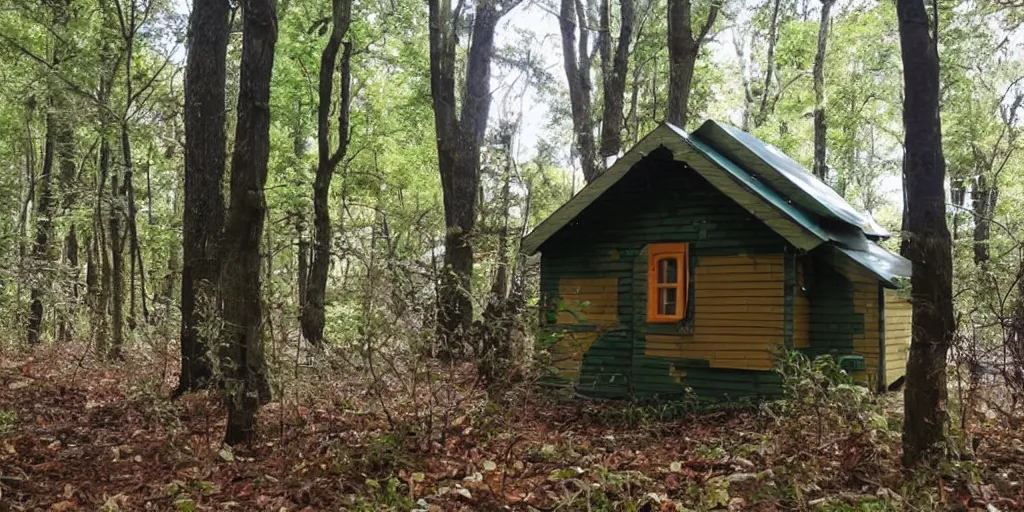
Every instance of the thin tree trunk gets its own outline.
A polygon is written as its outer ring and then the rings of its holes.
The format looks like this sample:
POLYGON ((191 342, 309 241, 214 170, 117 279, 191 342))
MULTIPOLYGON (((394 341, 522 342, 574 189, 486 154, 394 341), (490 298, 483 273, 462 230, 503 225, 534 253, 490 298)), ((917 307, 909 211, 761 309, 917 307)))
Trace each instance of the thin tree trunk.
POLYGON ((26 190, 19 210, 18 223, 18 266, 19 276, 16 287, 16 301, 20 305, 22 296, 21 282, 26 278, 27 239, 29 214, 30 205, 35 201, 35 185, 36 181, 35 172, 36 159, 34 137, 32 127, 37 100, 31 96, 26 102, 25 127, 26 131, 25 148, 25 173, 24 177, 26 190))
POLYGON ((599 48, 602 62, 604 104, 602 115, 600 154, 605 157, 617 155, 622 148, 623 108, 629 57, 629 48, 632 37, 634 18, 634 9, 633 0, 620 0, 620 23, 618 39, 614 55, 611 54, 609 0, 601 0, 601 4, 599 48))
POLYGON ((835 0, 822 0, 822 5, 817 44, 817 48, 813 68, 813 85, 815 97, 815 107, 813 113, 814 137, 814 148, 813 171, 816 176, 823 181, 827 178, 828 170, 826 159, 827 141, 827 128, 825 108, 824 72, 830 17, 830 12, 835 0))
POLYGON ((998 199, 998 187, 989 183, 989 178, 983 173, 979 173, 972 188, 972 200, 974 212, 973 248, 975 265, 983 265, 990 259, 989 242, 991 234, 991 221, 998 199))
POLYGON ((503 213, 502 224, 498 231, 498 241, 496 255, 496 270, 491 289, 491 304, 499 304, 507 298, 508 294, 508 251, 510 200, 512 164, 511 138, 505 148, 508 162, 506 166, 503 186, 501 193, 501 209, 503 213))
POLYGON ((584 178, 590 184, 600 173, 595 144, 593 122, 591 110, 591 98, 592 86, 590 76, 591 64, 585 13, 578 0, 562 0, 559 20, 562 44, 563 62, 569 87, 570 104, 572 116, 574 136, 584 178), (576 44, 577 20, 579 20, 579 48, 576 44))
MULTIPOLYGON (((125 233, 122 232, 121 221, 124 211, 115 199, 108 218, 110 249, 110 266, 109 271, 111 291, 110 297, 111 319, 111 336, 108 354, 111 359, 119 359, 123 357, 124 325, 124 259, 125 233)), ((120 189, 117 173, 111 173, 110 195, 115 197, 120 189)))
MULTIPOLYGON (((77 301, 79 291, 78 287, 79 257, 79 245, 75 225, 72 223, 65 238, 65 246, 66 262, 70 271, 72 282, 70 288, 70 299, 69 303, 73 303, 77 301)), ((76 312, 75 308, 65 311, 60 321, 59 340, 63 343, 70 343, 73 338, 73 322, 76 312)))
POLYGON ((770 114, 768 100, 775 68, 775 53, 779 29, 778 29, 781 6, 781 0, 774 0, 770 19, 766 63, 765 77, 760 97, 759 107, 757 112, 753 119, 753 127, 756 128, 761 126, 767 119, 770 114))
POLYGON ((666 120, 681 128, 685 128, 689 116, 688 103, 693 81, 695 65, 702 45, 714 24, 719 11, 719 3, 712 3, 707 17, 699 31, 695 35, 692 25, 692 0, 668 0, 669 87, 666 120))
POLYGON ((243 35, 236 131, 230 185, 230 206, 226 220, 222 249, 221 294, 225 332, 222 365, 226 391, 225 397, 228 416, 224 442, 230 445, 251 442, 255 435, 256 413, 262 401, 269 399, 269 390, 264 372, 262 333, 261 266, 261 242, 266 212, 264 189, 267 177, 270 146, 270 88, 277 31, 276 0, 243 0, 243 35))
MULTIPOLYGON (((63 216, 67 217, 71 216, 77 194, 75 181, 77 168, 75 154, 75 142, 70 113, 66 112, 57 117, 59 125, 55 150, 60 171, 59 182, 62 199, 61 211, 63 216)), ((79 248, 75 223, 71 222, 64 239, 65 260, 70 282, 64 286, 72 299, 78 298, 79 259, 79 248)), ((73 335, 73 320, 77 312, 76 300, 69 300, 58 317, 58 338, 63 343, 71 342, 73 335)), ((69 105, 64 105, 64 109, 68 109, 69 105)))
POLYGON ((330 38, 321 56, 319 83, 318 128, 318 163, 313 188, 314 222, 312 252, 306 286, 306 294, 302 309, 301 327, 304 336, 313 346, 322 343, 325 321, 325 304, 326 284, 330 265, 332 235, 328 199, 331 179, 335 170, 347 152, 349 140, 349 113, 351 90, 351 67, 352 45, 344 41, 351 19, 352 0, 334 0, 332 6, 332 30, 330 38), (339 50, 341 49, 339 113, 337 130, 338 144, 334 152, 330 151, 330 126, 329 117, 332 101, 333 78, 339 50))
POLYGON ((905 176, 907 207, 907 233, 904 255, 913 262, 914 272, 912 277, 913 321, 912 341, 907 365, 903 437, 904 467, 913 468, 932 456, 942 441, 948 420, 946 374, 947 355, 954 329, 952 301, 952 267, 951 242, 945 215, 945 163, 942 151, 939 105, 939 61, 936 43, 930 35, 928 15, 922 2, 915 0, 896 0, 904 74, 905 176))
POLYGON ((38 199, 36 203, 36 231, 32 254, 33 271, 32 275, 31 302, 28 320, 27 340, 30 345, 37 344, 40 338, 44 310, 42 285, 49 282, 46 276, 50 273, 47 268, 51 263, 53 258, 50 240, 53 234, 53 220, 56 204, 52 188, 53 178, 54 148, 57 128, 57 121, 51 101, 50 110, 46 116, 46 128, 42 168, 38 183, 38 199))
POLYGON ((301 221, 297 223, 298 248, 298 260, 297 265, 298 281, 298 302, 300 314, 300 323, 303 316, 306 302, 306 297, 308 292, 309 258, 309 242, 306 236, 304 227, 301 221))
POLYGON ((183 220, 182 232, 183 242, 181 289, 181 327, 180 331, 181 369, 176 395, 213 385, 213 367, 208 355, 210 341, 200 334, 200 327, 207 313, 217 304, 215 284, 219 278, 219 259, 218 248, 224 220, 224 201, 221 190, 225 166, 225 86, 230 4, 229 0, 195 0, 190 18, 189 47, 184 83, 185 93, 185 162, 183 220))
POLYGON ((146 171, 146 188, 147 210, 147 220, 149 225, 154 225, 153 208, 152 183, 151 184, 152 150, 152 145, 150 145, 149 151, 147 154, 147 159, 145 171, 146 171))
MULTIPOLYGON (((108 328, 108 308, 110 292, 110 266, 106 238, 106 228, 103 221, 103 201, 110 167, 111 151, 104 129, 106 123, 101 123, 101 138, 99 150, 99 167, 96 182, 96 200, 92 217, 93 235, 90 242, 89 256, 90 260, 87 270, 87 287, 90 298, 90 317, 91 333, 98 355, 103 358, 107 357, 109 349, 108 328)), ((101 86, 101 98, 105 97, 105 87, 101 86)))

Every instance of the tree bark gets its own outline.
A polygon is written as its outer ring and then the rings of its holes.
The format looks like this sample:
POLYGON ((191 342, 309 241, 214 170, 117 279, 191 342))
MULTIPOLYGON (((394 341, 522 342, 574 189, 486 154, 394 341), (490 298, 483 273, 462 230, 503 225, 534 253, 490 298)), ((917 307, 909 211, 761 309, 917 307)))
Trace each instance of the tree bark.
POLYGON ((972 188, 972 200, 974 212, 973 248, 975 265, 984 265, 990 258, 989 242, 991 234, 991 222, 997 202, 999 190, 997 186, 992 184, 986 175, 983 173, 978 175, 972 188))
POLYGON ((622 148, 623 114, 624 98, 629 57, 629 48, 632 37, 634 21, 634 7, 633 0, 620 0, 620 22, 618 40, 613 58, 611 53, 609 0, 601 0, 601 34, 599 40, 603 79, 603 115, 601 133, 600 155, 607 157, 617 155, 622 148))
POLYGON ((472 291, 473 253, 471 241, 475 225, 475 211, 479 179, 480 153, 490 105, 490 70, 496 25, 502 16, 517 6, 520 0, 486 0, 477 4, 467 61, 461 115, 455 116, 455 32, 462 13, 451 11, 449 2, 442 0, 429 0, 429 28, 431 88, 446 227, 444 266, 439 290, 438 333, 443 354, 448 357, 455 355, 455 342, 470 328, 473 316, 472 291))
MULTIPOLYGON (((60 171, 59 176, 59 185, 61 190, 62 204, 61 210, 63 216, 70 216, 77 196, 76 184, 75 139, 70 116, 58 117, 59 126, 55 150, 60 171)), ((75 223, 71 222, 64 239, 65 257, 70 283, 63 285, 71 298, 77 299, 79 291, 79 248, 75 223)), ((59 329, 59 340, 63 343, 69 343, 73 336, 73 320, 77 310, 76 301, 70 300, 58 319, 59 329)))
POLYGON ((822 0, 822 5, 817 44, 817 48, 813 68, 813 85, 815 97, 815 105, 813 113, 814 139, 814 148, 813 171, 816 176, 823 181, 827 178, 828 170, 826 159, 827 141, 827 128, 825 108, 824 72, 830 17, 830 12, 835 0, 822 0))
POLYGON ((195 0, 190 18, 189 47, 184 83, 185 93, 185 169, 182 237, 183 243, 181 289, 181 370, 175 395, 212 386, 213 365, 208 357, 209 341, 198 332, 205 316, 216 303, 214 283, 219 279, 218 244, 224 221, 224 201, 221 190, 225 165, 225 88, 230 2, 226 0, 195 0))
POLYGON ((913 332, 906 376, 903 465, 910 469, 930 458, 941 442, 948 418, 947 410, 946 359, 954 328, 952 301, 952 263, 950 234, 946 225, 944 184, 945 164, 941 144, 941 128, 939 108, 939 62, 936 43, 930 35, 929 20, 924 4, 917 0, 897 0, 897 13, 904 70, 905 177, 907 209, 907 229, 904 254, 912 263, 913 332))
POLYGON ((46 127, 42 168, 37 187, 38 195, 36 206, 36 234, 32 252, 33 270, 32 274, 31 303, 28 318, 27 342, 32 346, 40 341, 40 337, 44 312, 42 284, 48 281, 45 276, 53 257, 50 240, 53 234, 53 221, 56 205, 52 186, 53 180, 54 149, 57 129, 57 117, 53 111, 53 105, 50 101, 50 111, 46 115, 46 127))
POLYGON ((761 126, 767 119, 770 114, 768 100, 775 68, 775 51, 778 39, 779 27, 778 29, 781 6, 781 0, 774 0, 771 14, 768 37, 769 37, 766 61, 766 65, 765 76, 758 109, 757 113, 753 117, 753 127, 756 128, 761 126))
POLYGON ((562 44, 563 62, 568 84, 574 136, 584 178, 589 183, 595 180, 600 171, 596 152, 591 104, 592 85, 590 75, 591 64, 585 13, 579 0, 562 0, 559 21, 562 44), (577 18, 579 22, 579 48, 576 44, 577 18))
POLYGON ((305 289, 306 294, 302 307, 301 327, 304 336, 313 346, 322 343, 325 321, 325 301, 326 285, 331 257, 332 229, 328 204, 328 197, 331 179, 335 170, 346 154, 349 141, 349 119, 351 88, 351 65, 352 45, 344 40, 351 21, 352 0, 332 0, 332 31, 328 42, 322 53, 320 67, 318 117, 318 162, 313 188, 314 222, 312 252, 305 289), (342 49, 340 72, 340 95, 338 103, 337 149, 332 153, 330 149, 330 124, 329 117, 332 101, 333 80, 339 49, 342 49))
POLYGON ((124 213, 122 207, 116 197, 120 189, 117 173, 111 173, 110 182, 110 195, 115 198, 114 204, 110 210, 108 219, 110 248, 110 264, 109 271, 111 289, 110 298, 110 331, 111 337, 108 352, 108 356, 113 359, 119 359, 123 357, 124 325, 124 250, 126 233, 122 233, 121 220, 124 213))
POLYGON ((669 87, 666 120, 680 128, 685 128, 688 118, 688 103, 693 81, 695 65, 702 45, 714 24, 719 11, 719 5, 714 3, 710 6, 708 15, 698 32, 694 33, 692 25, 692 0, 668 0, 669 87))
MULTIPOLYGON (((90 260, 87 270, 87 287, 90 299, 91 334, 98 354, 101 358, 107 357, 110 343, 108 337, 108 309, 111 285, 110 280, 111 268, 108 253, 106 230, 103 220, 103 210, 104 197, 111 159, 110 146, 105 134, 105 130, 101 130, 99 153, 99 167, 96 182, 96 201, 92 218, 93 234, 91 239, 89 256, 90 260)), ((101 85, 101 98, 106 98, 104 90, 110 90, 101 85)))
POLYGON ((222 250, 221 297, 223 306, 224 340, 222 363, 226 392, 225 396, 228 416, 224 442, 230 445, 252 442, 255 432, 256 413, 262 400, 269 399, 263 361, 260 250, 266 211, 264 188, 267 177, 270 146, 270 89, 277 32, 276 0, 243 0, 243 35, 236 131, 230 185, 230 206, 226 219, 222 250))

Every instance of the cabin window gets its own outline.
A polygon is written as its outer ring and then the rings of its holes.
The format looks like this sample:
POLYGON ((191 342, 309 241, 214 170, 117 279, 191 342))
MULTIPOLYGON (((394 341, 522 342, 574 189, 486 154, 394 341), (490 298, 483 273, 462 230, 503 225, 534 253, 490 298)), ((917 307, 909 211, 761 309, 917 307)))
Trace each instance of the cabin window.
POLYGON ((654 323, 665 323, 681 321, 685 316, 687 307, 686 300, 688 296, 688 244, 651 244, 648 249, 648 302, 647 321, 654 323))

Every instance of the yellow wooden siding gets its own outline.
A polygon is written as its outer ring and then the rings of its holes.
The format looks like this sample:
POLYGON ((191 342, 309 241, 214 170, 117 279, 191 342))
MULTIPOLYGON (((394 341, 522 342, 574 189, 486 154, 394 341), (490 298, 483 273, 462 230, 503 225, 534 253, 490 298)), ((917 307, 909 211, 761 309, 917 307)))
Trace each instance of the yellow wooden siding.
POLYGON ((693 335, 647 334, 645 355, 652 357, 708 360, 711 368, 766 370, 772 367, 771 350, 784 345, 784 257, 780 255, 742 256, 700 257, 693 271, 694 299, 693 305, 694 331, 693 335))
POLYGON ((899 296, 897 290, 885 290, 885 326, 886 348, 886 374, 887 380, 890 384, 905 374, 906 364, 911 338, 912 314, 912 305, 907 298, 899 296))
POLYGON ((618 278, 594 278, 560 279, 559 284, 559 297, 561 301, 557 324, 611 325, 617 323, 618 315, 618 278))
POLYGON ((575 381, 579 377, 580 367, 583 356, 604 330, 617 324, 618 316, 618 278, 588 278, 560 279, 559 284, 559 296, 560 300, 557 321, 558 325, 595 325, 598 330, 594 332, 565 332, 563 336, 551 350, 552 363, 562 377, 575 381))

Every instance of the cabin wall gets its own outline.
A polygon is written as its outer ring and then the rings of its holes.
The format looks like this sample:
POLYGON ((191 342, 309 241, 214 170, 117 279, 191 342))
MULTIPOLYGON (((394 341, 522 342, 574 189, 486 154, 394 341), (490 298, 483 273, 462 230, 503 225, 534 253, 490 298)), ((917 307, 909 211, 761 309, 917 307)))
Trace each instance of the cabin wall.
POLYGON ((884 307, 886 351, 885 359, 886 369, 886 383, 891 384, 901 377, 905 375, 907 359, 911 341, 912 305, 909 299, 901 295, 898 290, 886 289, 884 293, 884 307))
MULTIPOLYGON (((683 329, 671 324, 649 324, 643 315, 634 316, 633 391, 640 396, 669 395, 682 383, 704 397, 774 395, 780 391, 777 374, 771 373, 772 353, 785 345, 785 324, 784 255, 756 255, 702 256, 692 258, 690 322, 684 322, 683 329)), ((638 255, 633 283, 643 282, 647 271, 646 248, 638 255)), ((634 286, 634 306, 637 312, 646 310, 646 285, 634 286)))
POLYGON ((541 289, 548 322, 544 330, 555 345, 549 351, 565 379, 576 384, 581 392, 599 396, 662 396, 683 394, 688 387, 703 395, 747 395, 777 390, 777 377, 769 371, 768 350, 783 343, 785 315, 783 254, 792 249, 785 240, 682 163, 672 161, 668 153, 655 152, 636 165, 640 165, 542 246, 541 289), (690 314, 681 324, 646 324, 646 248, 650 243, 685 242, 690 244, 691 289, 690 314))
POLYGON ((847 259, 843 259, 836 265, 852 284, 854 296, 854 313, 862 317, 863 327, 860 333, 853 335, 853 348, 854 352, 863 356, 866 368, 864 372, 858 372, 854 375, 857 380, 868 384, 872 389, 876 389, 879 381, 879 363, 881 326, 879 322, 881 313, 879 299, 879 288, 880 284, 877 278, 861 267, 847 259))
POLYGON ((809 349, 811 345, 811 332, 810 328, 811 310, 808 289, 808 277, 806 268, 799 257, 795 263, 795 281, 793 291, 793 348, 798 349, 809 349))
POLYGON ((894 290, 882 288, 878 278, 851 260, 834 252, 813 253, 811 268, 813 287, 809 294, 811 301, 811 346, 806 352, 810 355, 830 354, 858 354, 864 357, 865 371, 854 372, 855 379, 868 385, 873 389, 882 389, 904 374, 910 335, 910 304, 894 290), (883 342, 885 347, 884 359, 880 352, 883 342))

